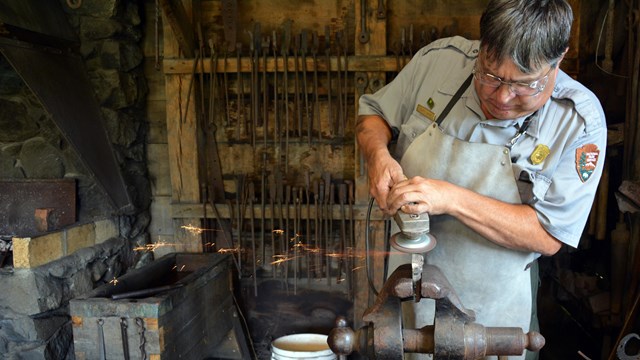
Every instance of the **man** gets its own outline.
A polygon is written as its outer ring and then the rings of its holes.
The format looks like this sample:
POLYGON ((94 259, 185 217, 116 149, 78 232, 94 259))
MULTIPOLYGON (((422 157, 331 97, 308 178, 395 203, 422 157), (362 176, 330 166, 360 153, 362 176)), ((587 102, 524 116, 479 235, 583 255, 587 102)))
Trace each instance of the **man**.
MULTIPOLYGON (((367 162, 370 192, 384 212, 391 215, 400 210, 409 213, 428 213, 431 217, 431 232, 438 240, 435 249, 427 254, 425 261, 441 268, 466 307, 476 312, 476 321, 486 326, 517 326, 528 332, 532 310, 531 266, 539 255, 554 255, 564 244, 577 247, 603 170, 606 144, 606 123, 601 105, 591 92, 558 68, 567 51, 573 14, 566 0, 491 0, 480 20, 481 41, 471 41, 458 37, 437 40, 419 51, 394 80, 375 94, 361 96, 356 130, 359 147, 367 162), (387 146, 395 142, 393 155, 387 146)), ((415 326, 421 327, 432 322, 432 304, 422 301, 417 304, 415 326)))

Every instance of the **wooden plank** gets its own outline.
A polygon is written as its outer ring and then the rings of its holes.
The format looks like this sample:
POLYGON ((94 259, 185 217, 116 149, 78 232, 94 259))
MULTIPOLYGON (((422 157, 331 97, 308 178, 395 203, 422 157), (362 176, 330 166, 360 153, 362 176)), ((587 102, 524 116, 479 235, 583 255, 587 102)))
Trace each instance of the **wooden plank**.
POLYGON ((195 111, 196 105, 193 93, 189 96, 190 89, 189 84, 192 80, 190 75, 169 75, 166 82, 167 94, 171 94, 167 99, 167 126, 169 161, 170 166, 173 192, 173 200, 181 202, 199 202, 198 170, 197 127, 195 111))
MULTIPOLYGON (((178 219, 183 218, 201 218, 205 216, 205 210, 207 218, 215 218, 212 207, 208 204, 204 208, 202 204, 188 204, 174 203, 170 206, 173 217, 178 219)), ((237 216, 235 210, 231 211, 228 204, 224 204, 218 203, 216 206, 221 217, 226 219, 232 216, 237 216)), ((364 205, 355 205, 353 218, 360 221, 365 220, 368 206, 364 205)), ((270 207, 266 206, 263 213, 261 206, 258 204, 253 206, 255 216, 259 218, 263 215, 270 219, 272 213, 270 207)), ((371 213, 371 220, 376 221, 380 221, 385 219, 381 210, 374 206, 371 213)), ((331 207, 331 213, 334 219, 340 219, 340 208, 338 204, 331 207)), ((250 207, 247 207, 242 215, 244 219, 250 219, 251 214, 250 207)), ((309 217, 314 220, 316 212, 315 208, 312 206, 309 211, 309 217)), ((295 208, 294 205, 288 205, 292 220, 295 208)), ((301 213, 301 219, 307 219, 307 215, 306 210, 301 213)), ((285 204, 282 211, 286 211, 287 207, 285 204)), ((344 218, 350 219, 349 213, 344 218)))

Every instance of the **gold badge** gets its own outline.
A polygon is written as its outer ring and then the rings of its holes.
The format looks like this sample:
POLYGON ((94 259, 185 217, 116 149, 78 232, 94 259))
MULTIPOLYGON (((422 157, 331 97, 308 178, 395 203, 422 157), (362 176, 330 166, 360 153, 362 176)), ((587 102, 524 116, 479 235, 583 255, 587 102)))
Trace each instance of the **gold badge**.
POLYGON ((530 157, 530 160, 532 164, 537 165, 542 163, 550 153, 550 150, 548 146, 542 144, 538 144, 532 153, 530 157))
POLYGON ((432 121, 435 121, 435 113, 425 107, 420 104, 418 104, 416 109, 418 112, 432 121))

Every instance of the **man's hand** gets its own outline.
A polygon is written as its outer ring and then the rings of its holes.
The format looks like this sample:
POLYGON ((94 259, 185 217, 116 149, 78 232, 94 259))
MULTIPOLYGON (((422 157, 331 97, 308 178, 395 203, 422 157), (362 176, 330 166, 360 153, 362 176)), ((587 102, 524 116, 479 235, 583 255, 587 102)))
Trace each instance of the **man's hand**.
POLYGON ((431 215, 437 215, 449 213, 448 206, 452 197, 447 193, 454 190, 450 183, 444 181, 416 176, 410 179, 406 179, 395 184, 389 192, 386 200, 387 208, 387 212, 392 215, 401 210, 404 212, 418 214, 423 213, 427 213, 431 215))
POLYGON ((381 154, 372 158, 368 163, 369 186, 371 195, 375 198, 380 209, 391 215, 397 210, 390 211, 389 205, 387 201, 388 195, 391 188, 398 183, 406 179, 406 178, 399 163, 394 159, 388 154, 381 154))
POLYGON ((390 188, 399 182, 406 179, 399 163, 390 154, 388 148, 389 141, 391 140, 391 130, 385 120, 376 115, 364 115, 359 117, 356 126, 356 134, 359 147, 361 152, 365 158, 368 170, 370 193, 376 200, 381 210, 387 212, 387 196, 390 188))

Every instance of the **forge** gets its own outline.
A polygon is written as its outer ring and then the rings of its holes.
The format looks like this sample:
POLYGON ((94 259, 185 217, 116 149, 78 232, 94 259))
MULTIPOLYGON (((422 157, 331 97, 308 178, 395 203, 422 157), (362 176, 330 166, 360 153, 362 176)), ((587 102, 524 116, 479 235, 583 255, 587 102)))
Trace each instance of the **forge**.
POLYGON ((225 254, 204 254, 172 253, 97 288, 83 296, 70 301, 76 359, 175 359, 179 358, 202 359, 211 357, 231 359, 247 358, 248 348, 244 341, 244 331, 234 304, 233 293, 231 288, 230 257, 225 254))

